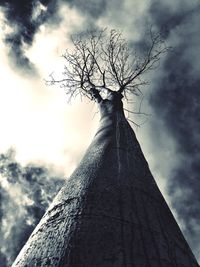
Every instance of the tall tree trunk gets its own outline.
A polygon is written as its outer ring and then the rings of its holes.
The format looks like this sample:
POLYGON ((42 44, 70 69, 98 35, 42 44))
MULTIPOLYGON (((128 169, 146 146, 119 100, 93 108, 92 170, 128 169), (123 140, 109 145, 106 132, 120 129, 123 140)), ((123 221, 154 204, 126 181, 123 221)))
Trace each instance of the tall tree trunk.
POLYGON ((101 116, 100 126, 92 142, 78 167, 60 191, 34 231, 15 261, 13 267, 51 266, 68 267, 197 267, 198 265, 175 220, 168 207, 153 178, 134 133, 124 116, 121 100, 117 102, 113 100, 105 100, 100 102, 101 116))

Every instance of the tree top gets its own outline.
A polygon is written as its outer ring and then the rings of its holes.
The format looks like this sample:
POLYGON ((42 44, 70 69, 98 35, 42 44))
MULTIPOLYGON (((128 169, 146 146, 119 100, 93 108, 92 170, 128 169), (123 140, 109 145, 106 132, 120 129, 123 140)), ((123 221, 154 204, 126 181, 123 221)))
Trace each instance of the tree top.
POLYGON ((117 92, 128 100, 130 94, 131 95, 140 93, 140 87, 149 83, 144 78, 144 74, 158 66, 161 54, 165 53, 168 49, 161 37, 161 35, 150 30, 147 37, 147 41, 142 55, 136 52, 132 46, 124 39, 121 32, 113 29, 109 32, 106 30, 98 30, 88 31, 71 37, 73 45, 73 50, 71 51, 66 50, 62 57, 65 59, 63 78, 56 80, 52 74, 50 76, 50 80, 46 81, 48 85, 59 84, 65 89, 66 93, 71 99, 79 95, 99 102, 103 95, 107 95, 112 92, 117 92))

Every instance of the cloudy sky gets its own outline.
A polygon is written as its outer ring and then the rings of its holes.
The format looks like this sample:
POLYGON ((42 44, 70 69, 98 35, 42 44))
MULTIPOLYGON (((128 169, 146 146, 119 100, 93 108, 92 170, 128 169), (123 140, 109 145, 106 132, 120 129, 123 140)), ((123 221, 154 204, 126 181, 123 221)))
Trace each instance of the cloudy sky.
MULTIPOLYGON (((44 80, 51 73, 61 73, 64 62, 61 57, 66 48, 71 47, 70 35, 95 26, 101 28, 107 27, 122 30, 125 38, 135 43, 142 42, 148 25, 152 25, 157 30, 161 32, 168 45, 172 47, 172 51, 162 57, 158 70, 149 74, 150 85, 143 89, 145 96, 143 103, 143 110, 151 114, 145 124, 139 129, 134 129, 156 180, 196 256, 200 261, 200 214, 200 183, 198 179, 200 168, 199 160, 200 156, 200 105, 199 101, 200 37, 199 29, 200 21, 200 2, 196 0, 170 0, 166 1, 156 0, 121 0, 88 0, 84 1, 76 0, 24 0, 19 3, 13 0, 5 1, 0 0, 0 118, 1 122, 0 141, 0 157, 1 207, 0 218, 2 239, 1 244, 0 261, 5 267, 10 264, 48 204, 65 177, 69 176, 78 163, 96 130, 98 123, 98 116, 95 105, 86 101, 75 100, 70 105, 63 89, 56 87, 46 87, 44 80), (19 224, 22 230, 17 229, 19 224)), ((143 122, 144 118, 132 118, 143 122)), ((134 111, 133 104, 128 107, 134 111)))

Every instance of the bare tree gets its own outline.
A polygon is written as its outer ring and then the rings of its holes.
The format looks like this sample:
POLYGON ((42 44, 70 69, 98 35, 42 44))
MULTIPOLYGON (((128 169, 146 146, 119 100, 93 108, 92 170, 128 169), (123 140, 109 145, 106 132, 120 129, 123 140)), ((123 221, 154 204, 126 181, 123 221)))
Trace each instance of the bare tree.
POLYGON ((116 30, 111 30, 108 35, 107 30, 103 30, 101 31, 92 31, 80 34, 72 37, 74 48, 73 52, 66 51, 63 56, 66 61, 62 79, 56 80, 52 74, 47 82, 50 85, 58 83, 65 88, 66 93, 70 96, 70 99, 78 95, 87 97, 98 102, 100 102, 102 98, 102 92, 110 93, 115 91, 122 94, 127 100, 130 94, 139 95, 141 92, 139 87, 148 83, 144 78, 144 74, 158 66, 159 61, 161 54, 165 53, 168 49, 162 39, 160 34, 149 31, 149 36, 143 56, 137 54, 130 46, 128 42, 122 37, 122 33, 116 30))
POLYGON ((108 267, 149 266, 197 267, 198 265, 191 251, 154 180, 146 160, 135 135, 124 115, 122 96, 128 98, 130 94, 138 94, 140 85, 147 83, 140 77, 148 71, 156 67, 160 56, 167 49, 158 35, 151 34, 151 42, 144 57, 139 57, 132 53, 128 45, 119 33, 113 30, 108 38, 104 32, 92 33, 88 36, 79 36, 73 39, 75 49, 72 53, 66 52, 65 56, 66 64, 63 80, 55 80, 52 75, 50 83, 59 83, 66 88, 66 92, 72 97, 79 95, 87 97, 98 102, 101 113, 100 125, 93 139, 84 156, 76 169, 57 195, 14 262, 12 267, 29 267, 34 266, 83 267, 104 266, 108 267), (103 95, 103 91, 107 91, 107 95, 103 95))

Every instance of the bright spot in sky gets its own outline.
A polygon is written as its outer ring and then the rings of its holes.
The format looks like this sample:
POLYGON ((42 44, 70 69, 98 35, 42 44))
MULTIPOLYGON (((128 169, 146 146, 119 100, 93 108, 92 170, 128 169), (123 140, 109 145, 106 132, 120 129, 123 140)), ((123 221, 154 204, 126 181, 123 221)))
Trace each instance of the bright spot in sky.
MULTIPOLYGON (((67 41, 66 37, 70 30, 69 26, 76 26, 77 22, 77 14, 75 11, 71 13, 71 20, 69 25, 69 16, 58 29, 51 29, 48 25, 44 25, 36 35, 32 46, 29 48, 25 46, 26 54, 32 63, 34 63, 39 74, 31 76, 23 75, 10 65, 7 56, 8 51, 1 38, 0 43, 0 76, 1 80, 0 99, 0 114, 1 128, 0 153, 4 152, 11 147, 15 148, 17 152, 17 158, 23 165, 31 161, 42 162, 55 165, 56 167, 65 171, 68 176, 77 164, 86 148, 89 144, 92 137, 97 126, 98 116, 93 119, 95 108, 93 103, 80 102, 78 99, 70 105, 63 89, 56 87, 46 87, 44 80, 52 70, 59 73, 62 69, 64 64, 60 56, 67 46, 67 41)), ((59 12, 68 12, 63 6, 59 12)))

